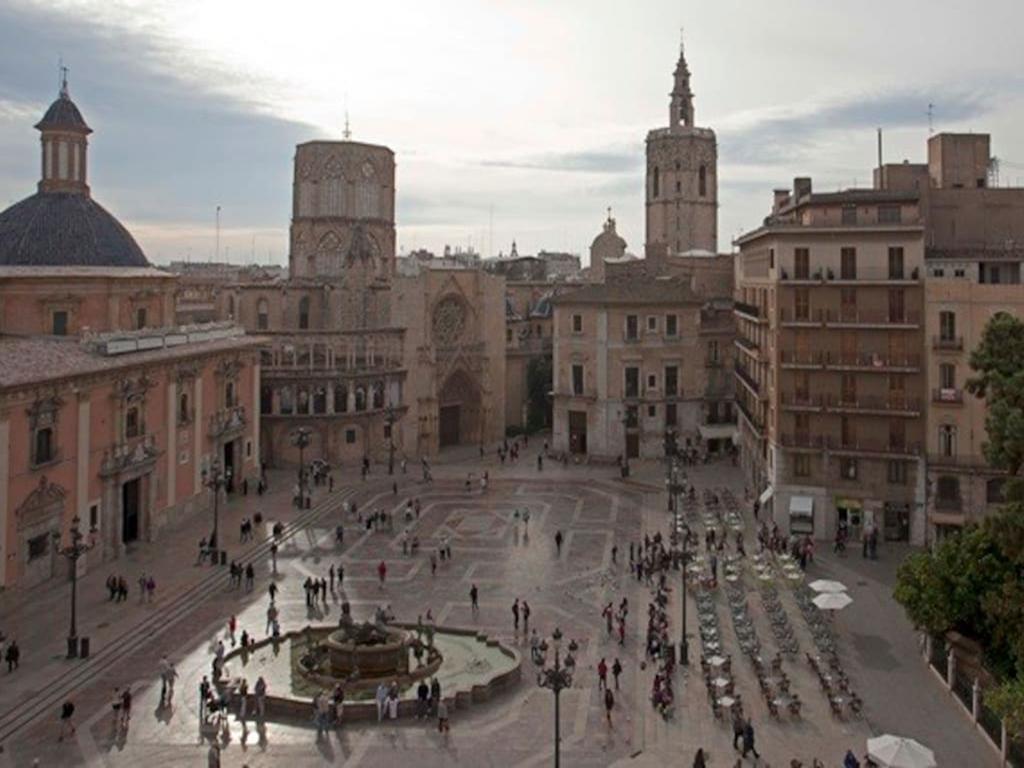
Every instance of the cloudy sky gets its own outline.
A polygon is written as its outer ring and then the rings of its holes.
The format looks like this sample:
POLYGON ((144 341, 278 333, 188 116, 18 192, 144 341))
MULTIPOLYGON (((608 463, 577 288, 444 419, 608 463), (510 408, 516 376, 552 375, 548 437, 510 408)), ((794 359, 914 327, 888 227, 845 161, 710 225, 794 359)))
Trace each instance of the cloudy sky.
POLYGON ((390 145, 398 155, 398 241, 402 250, 469 244, 495 255, 516 239, 521 253, 568 249, 585 255, 609 205, 632 251, 643 251, 643 142, 647 130, 667 123, 667 97, 683 25, 699 124, 716 129, 719 142, 720 250, 766 215, 771 189, 808 173, 819 190, 868 183, 875 158, 875 127, 884 127, 886 160, 924 160, 929 102, 934 104, 934 129, 990 131, 1003 183, 1024 184, 1024 82, 1018 35, 1024 20, 1021 0, 861 0, 786 0, 768 4, 737 0, 508 0, 234 2, 230 0, 6 0, 0 4, 0 208, 33 192, 39 169, 37 133, 31 127, 56 94, 58 57, 70 67, 71 92, 93 129, 89 177, 95 196, 131 228, 153 262, 213 256, 215 207, 222 206, 222 253, 233 261, 286 261, 293 146, 312 138, 341 138, 347 103, 354 139, 390 145))

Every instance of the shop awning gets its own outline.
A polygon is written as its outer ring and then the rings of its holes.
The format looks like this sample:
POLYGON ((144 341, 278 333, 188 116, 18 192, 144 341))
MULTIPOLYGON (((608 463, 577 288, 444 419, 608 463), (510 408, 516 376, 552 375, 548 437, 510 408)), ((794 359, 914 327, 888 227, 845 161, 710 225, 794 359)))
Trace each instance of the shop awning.
POLYGON ((791 517, 808 517, 813 518, 813 497, 801 496, 793 496, 790 500, 790 513, 791 517))
POLYGON ((768 486, 762 493, 758 499, 759 505, 763 507, 773 496, 773 486, 768 486))
POLYGON ((713 439, 727 439, 735 441, 738 434, 737 428, 735 424, 719 424, 717 425, 698 425, 699 433, 702 439, 708 440, 713 439))

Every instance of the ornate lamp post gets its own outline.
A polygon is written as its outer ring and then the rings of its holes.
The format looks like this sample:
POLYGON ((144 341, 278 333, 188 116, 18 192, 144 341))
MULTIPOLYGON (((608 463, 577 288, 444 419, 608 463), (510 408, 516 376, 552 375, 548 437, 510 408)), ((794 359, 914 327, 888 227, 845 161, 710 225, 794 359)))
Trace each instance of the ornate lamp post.
POLYGON ((393 476, 394 470, 394 462, 395 450, 393 430, 396 419, 395 413, 392 404, 388 403, 385 408, 384 415, 385 423, 388 427, 388 433, 389 443, 388 474, 393 476))
POLYGON ((307 427, 299 427, 292 433, 292 443, 299 449, 300 457, 300 463, 298 475, 299 483, 299 506, 300 510, 305 509, 306 505, 306 497, 305 488, 306 474, 304 460, 304 449, 309 446, 311 439, 311 429, 307 427))
POLYGON ((569 643, 568 652, 563 660, 560 656, 560 647, 563 636, 559 628, 555 628, 551 638, 551 645, 554 651, 553 663, 548 666, 546 657, 549 646, 546 640, 541 641, 533 658, 539 668, 537 682, 540 687, 552 690, 555 698, 555 731, 554 762, 555 768, 560 767, 560 692, 572 686, 572 677, 575 666, 574 653, 578 650, 578 646, 574 640, 569 643))
POLYGON ((665 482, 668 493, 668 509, 673 512, 673 535, 681 541, 682 559, 681 620, 680 665, 684 666, 688 664, 687 611, 687 588, 686 571, 688 564, 688 531, 683 522, 681 502, 681 496, 686 486, 686 479, 677 462, 673 460, 668 469, 668 475, 665 482))
POLYGON ((219 460, 214 460, 209 468, 202 472, 203 484, 214 493, 214 504, 213 508, 214 514, 213 530, 208 545, 213 554, 212 563, 216 566, 218 558, 217 553, 219 521, 219 498, 221 490, 228 487, 232 474, 230 468, 222 469, 219 460))
POLYGON ((95 547, 95 527, 90 528, 88 539, 80 530, 80 519, 77 515, 72 519, 69 534, 70 543, 65 546, 61 546, 61 533, 54 531, 53 536, 54 546, 57 553, 67 559, 71 566, 71 608, 69 633, 67 639, 67 659, 78 657, 77 614, 77 562, 84 554, 95 547))

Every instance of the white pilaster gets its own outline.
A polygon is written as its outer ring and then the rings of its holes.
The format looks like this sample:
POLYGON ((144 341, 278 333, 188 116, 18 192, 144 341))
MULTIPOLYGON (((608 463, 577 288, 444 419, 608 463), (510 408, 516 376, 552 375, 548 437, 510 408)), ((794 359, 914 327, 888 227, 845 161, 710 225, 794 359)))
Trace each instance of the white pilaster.
POLYGON ((171 508, 176 502, 176 469, 178 461, 177 450, 177 434, 176 423, 178 394, 177 389, 177 382, 172 378, 168 380, 167 391, 167 444, 166 448, 167 466, 166 480, 167 490, 166 507, 171 508))
MULTIPOLYGON (((261 465, 260 450, 261 406, 261 364, 257 361, 253 366, 252 428, 251 432, 253 464, 258 473, 261 465)), ((333 390, 329 389, 327 395, 329 406, 333 412, 333 390)))
POLYGON ((89 497, 89 490, 88 486, 89 472, 91 425, 91 403, 87 391, 79 395, 77 422, 76 473, 76 513, 81 521, 84 529, 88 529, 89 523, 88 515, 89 497))
POLYGON ((9 419, 4 414, 0 419, 0 587, 5 586, 6 582, 7 564, 8 559, 6 543, 11 506, 9 498, 10 425, 9 419))
POLYGON ((194 383, 194 407, 195 411, 194 424, 194 442, 193 453, 194 484, 193 495, 199 495, 202 491, 201 463, 205 442, 203 438, 202 427, 204 416, 203 412, 202 391, 203 376, 201 372, 196 377, 194 383))

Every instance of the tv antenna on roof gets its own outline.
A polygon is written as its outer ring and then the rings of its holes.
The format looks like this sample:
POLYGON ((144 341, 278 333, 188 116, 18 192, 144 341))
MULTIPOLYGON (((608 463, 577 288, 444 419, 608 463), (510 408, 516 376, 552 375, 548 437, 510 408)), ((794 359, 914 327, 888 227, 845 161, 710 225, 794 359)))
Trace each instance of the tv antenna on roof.
POLYGON ((349 117, 349 113, 347 99, 347 92, 345 98, 345 125, 343 133, 343 138, 346 140, 350 140, 351 136, 349 117))
POLYGON ((933 122, 934 120, 934 104, 929 102, 927 111, 928 119, 929 135, 933 134, 934 130, 933 122))

